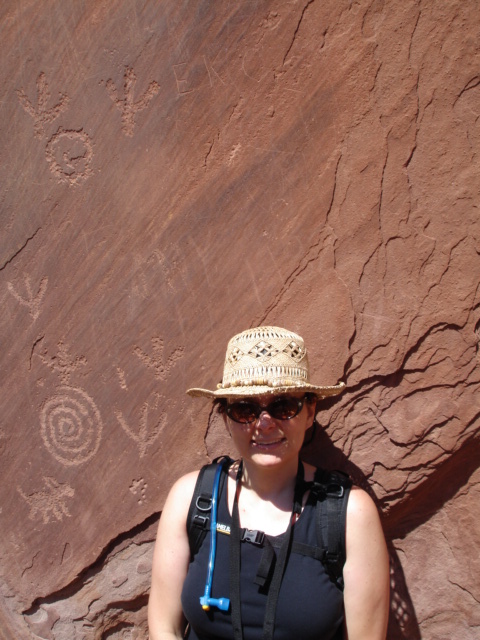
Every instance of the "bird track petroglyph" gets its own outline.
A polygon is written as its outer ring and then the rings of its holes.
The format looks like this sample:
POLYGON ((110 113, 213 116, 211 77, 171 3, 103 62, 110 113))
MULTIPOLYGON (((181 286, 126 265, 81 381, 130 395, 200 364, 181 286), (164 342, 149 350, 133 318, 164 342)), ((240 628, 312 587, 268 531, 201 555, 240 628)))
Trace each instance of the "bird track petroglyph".
POLYGON ((129 137, 133 136, 135 124, 135 119, 137 112, 145 109, 153 98, 160 90, 160 85, 155 81, 150 82, 146 91, 135 102, 134 94, 137 78, 133 68, 126 66, 124 76, 124 98, 119 98, 119 92, 115 84, 112 79, 109 79, 106 84, 107 91, 112 101, 121 113, 122 125, 122 129, 125 135, 129 137))
POLYGON ((24 282, 25 288, 27 293, 27 297, 22 296, 17 290, 11 282, 7 283, 8 290, 20 304, 27 307, 34 321, 39 317, 41 309, 41 305, 47 289, 48 281, 48 277, 45 276, 40 282, 40 284, 36 294, 33 293, 30 277, 31 276, 25 275, 24 282))

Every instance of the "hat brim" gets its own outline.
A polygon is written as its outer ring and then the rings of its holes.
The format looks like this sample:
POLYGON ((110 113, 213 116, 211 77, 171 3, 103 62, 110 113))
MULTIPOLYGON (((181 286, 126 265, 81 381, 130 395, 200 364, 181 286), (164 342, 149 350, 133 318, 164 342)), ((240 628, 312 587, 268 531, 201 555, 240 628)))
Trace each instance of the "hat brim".
POLYGON ((345 388, 345 384, 341 382, 340 384, 329 386, 317 386, 306 383, 301 385, 279 386, 275 387, 264 385, 249 385, 224 388, 213 391, 200 388, 194 388, 188 389, 186 393, 192 397, 205 397, 213 399, 218 398, 247 397, 266 395, 276 395, 291 392, 300 392, 311 393, 317 396, 318 399, 339 395, 345 388))

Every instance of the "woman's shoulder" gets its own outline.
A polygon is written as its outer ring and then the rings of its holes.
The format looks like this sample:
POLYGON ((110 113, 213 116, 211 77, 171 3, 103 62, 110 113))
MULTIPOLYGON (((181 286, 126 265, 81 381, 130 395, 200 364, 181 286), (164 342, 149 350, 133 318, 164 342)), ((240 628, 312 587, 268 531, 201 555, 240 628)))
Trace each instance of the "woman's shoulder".
POLYGON ((378 508, 371 496, 364 490, 357 486, 353 485, 350 492, 347 505, 346 520, 346 534, 347 556, 353 552, 363 554, 369 547, 376 553, 376 549, 382 549, 385 545, 381 520, 378 508))
POLYGON ((186 499, 191 500, 200 471, 199 468, 186 474, 177 479, 171 488, 168 496, 167 501, 174 500, 181 500, 181 504, 184 504, 186 499))
POLYGON ((378 519, 379 516, 377 507, 374 501, 368 493, 363 489, 356 485, 352 485, 350 492, 347 509, 347 517, 354 519, 360 523, 363 521, 367 521, 373 518, 378 519))
POLYGON ((170 489, 162 509, 162 518, 184 519, 188 511, 189 505, 193 495, 196 482, 200 470, 196 470, 186 474, 177 479, 170 489))

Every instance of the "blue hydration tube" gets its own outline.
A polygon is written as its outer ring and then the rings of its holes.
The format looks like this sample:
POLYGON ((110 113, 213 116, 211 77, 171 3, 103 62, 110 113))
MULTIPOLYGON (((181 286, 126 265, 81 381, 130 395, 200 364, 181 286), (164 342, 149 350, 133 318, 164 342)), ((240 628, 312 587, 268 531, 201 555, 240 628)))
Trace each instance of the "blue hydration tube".
POLYGON ((210 548, 207 578, 204 595, 200 597, 200 603, 203 609, 207 611, 213 606, 222 611, 228 611, 231 601, 227 598, 213 598, 210 596, 212 587, 213 574, 215 561, 216 551, 217 517, 217 505, 220 477, 226 459, 218 463, 215 475, 212 495, 211 512, 210 543, 210 548))

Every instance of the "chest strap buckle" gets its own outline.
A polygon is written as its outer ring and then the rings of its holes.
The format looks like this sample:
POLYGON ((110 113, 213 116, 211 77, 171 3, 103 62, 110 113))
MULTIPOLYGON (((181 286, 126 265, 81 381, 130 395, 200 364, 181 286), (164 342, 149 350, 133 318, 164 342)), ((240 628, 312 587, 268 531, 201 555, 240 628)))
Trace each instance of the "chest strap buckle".
POLYGON ((256 530, 252 530, 244 529, 241 539, 242 542, 248 542, 258 546, 262 546, 264 541, 265 535, 263 531, 256 530))

